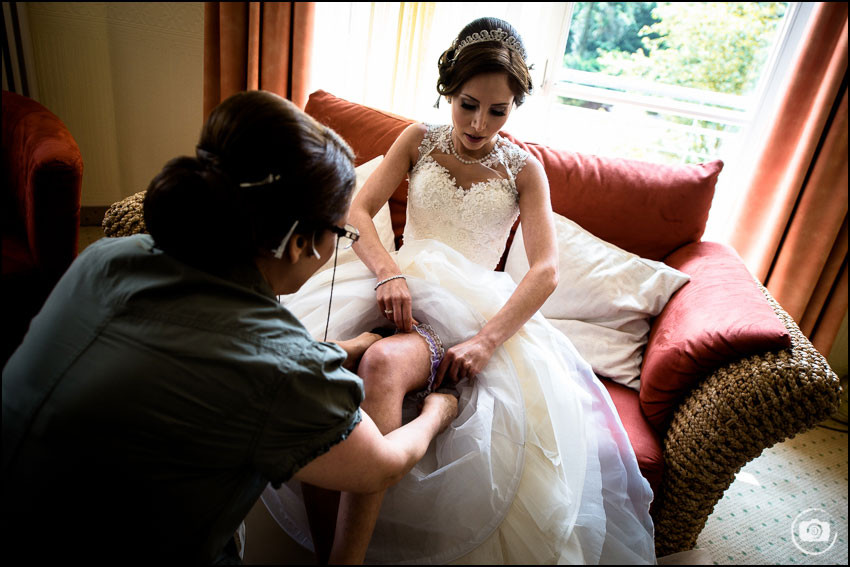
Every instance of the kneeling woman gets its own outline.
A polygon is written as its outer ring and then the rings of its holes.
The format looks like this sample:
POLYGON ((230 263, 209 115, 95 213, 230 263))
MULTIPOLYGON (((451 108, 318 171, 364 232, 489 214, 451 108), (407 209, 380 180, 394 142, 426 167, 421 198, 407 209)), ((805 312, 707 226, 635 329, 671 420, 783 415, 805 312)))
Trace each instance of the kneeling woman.
POLYGON ((350 148, 335 134, 277 95, 255 91, 235 95, 214 109, 202 132, 196 157, 172 159, 150 184, 144 206, 149 235, 101 240, 85 250, 57 285, 3 373, 3 529, 9 544, 5 552, 28 560, 83 557, 88 562, 154 562, 209 563, 218 560, 230 538, 269 481, 275 486, 293 477, 319 487, 354 492, 378 492, 402 477, 424 454, 431 440, 456 416, 456 399, 435 393, 428 397, 419 419, 383 437, 359 406, 363 398, 362 380, 350 371, 378 336, 369 333, 336 344, 316 342, 275 296, 295 292, 333 254, 339 235, 355 235, 338 227, 346 217, 355 179, 350 148))

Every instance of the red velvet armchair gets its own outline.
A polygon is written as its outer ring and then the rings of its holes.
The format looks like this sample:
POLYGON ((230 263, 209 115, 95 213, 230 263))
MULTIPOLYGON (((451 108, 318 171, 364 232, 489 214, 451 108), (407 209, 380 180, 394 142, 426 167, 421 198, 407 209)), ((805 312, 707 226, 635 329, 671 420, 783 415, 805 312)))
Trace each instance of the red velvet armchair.
POLYGON ((21 342, 31 319, 38 311, 55 284, 77 255, 83 163, 79 147, 65 124, 54 114, 36 101, 14 93, 2 91, 2 234, 2 285, 3 319, 2 366, 21 342))

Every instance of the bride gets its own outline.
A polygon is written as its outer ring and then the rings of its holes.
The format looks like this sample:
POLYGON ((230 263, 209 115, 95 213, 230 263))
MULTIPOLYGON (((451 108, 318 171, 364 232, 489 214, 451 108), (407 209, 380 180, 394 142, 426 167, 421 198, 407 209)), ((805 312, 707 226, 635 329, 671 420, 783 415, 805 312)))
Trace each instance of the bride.
POLYGON ((401 134, 353 202, 348 220, 362 232, 355 250, 362 262, 343 264, 336 272, 332 315, 327 312, 330 277, 322 273, 283 301, 316 337, 326 330, 336 336, 352 336, 377 326, 392 326, 397 333, 374 344, 361 360, 381 379, 366 381, 363 407, 385 435, 415 414, 418 397, 437 388, 454 387, 459 394, 459 415, 451 427, 433 443, 428 454, 404 479, 384 494, 358 495, 343 493, 338 501, 312 487, 292 483, 264 492, 263 501, 277 521, 298 543, 315 548, 320 561, 382 563, 654 563, 653 524, 648 512, 653 493, 640 472, 631 446, 607 392, 567 338, 548 324, 538 311, 558 282, 557 252, 547 179, 541 163, 498 133, 532 88, 522 41, 510 23, 484 17, 467 25, 440 58, 438 91, 451 104, 451 126, 411 125, 401 134), (404 244, 396 254, 383 249, 372 219, 406 175, 410 177, 404 244), (517 285, 506 273, 493 271, 503 254, 510 230, 520 213, 530 271, 517 285), (329 504, 332 519, 323 537, 319 510, 329 504))

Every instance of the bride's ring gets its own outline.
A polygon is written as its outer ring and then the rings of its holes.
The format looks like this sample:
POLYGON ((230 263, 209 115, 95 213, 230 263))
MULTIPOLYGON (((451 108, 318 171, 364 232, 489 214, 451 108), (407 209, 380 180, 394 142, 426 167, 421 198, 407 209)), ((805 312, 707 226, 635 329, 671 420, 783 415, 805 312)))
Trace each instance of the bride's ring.
POLYGON ((393 310, 384 310, 384 312, 387 316, 388 315, 393 313, 393 310))

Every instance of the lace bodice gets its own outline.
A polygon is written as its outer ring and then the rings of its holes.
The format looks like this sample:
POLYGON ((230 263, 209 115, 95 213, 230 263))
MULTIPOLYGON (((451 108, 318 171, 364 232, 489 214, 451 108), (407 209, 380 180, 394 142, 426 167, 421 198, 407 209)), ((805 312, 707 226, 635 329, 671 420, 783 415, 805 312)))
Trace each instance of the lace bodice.
POLYGON ((426 134, 419 148, 419 159, 410 172, 407 208, 407 220, 404 231, 404 239, 436 239, 455 249, 472 261, 489 269, 494 269, 503 255, 509 233, 519 214, 518 195, 515 179, 525 164, 528 153, 509 141, 499 136, 494 151, 481 165, 495 170, 504 169, 506 178, 496 177, 473 183, 466 189, 460 187, 450 171, 433 158, 435 154, 450 154, 451 125, 437 126, 428 125, 426 134))

